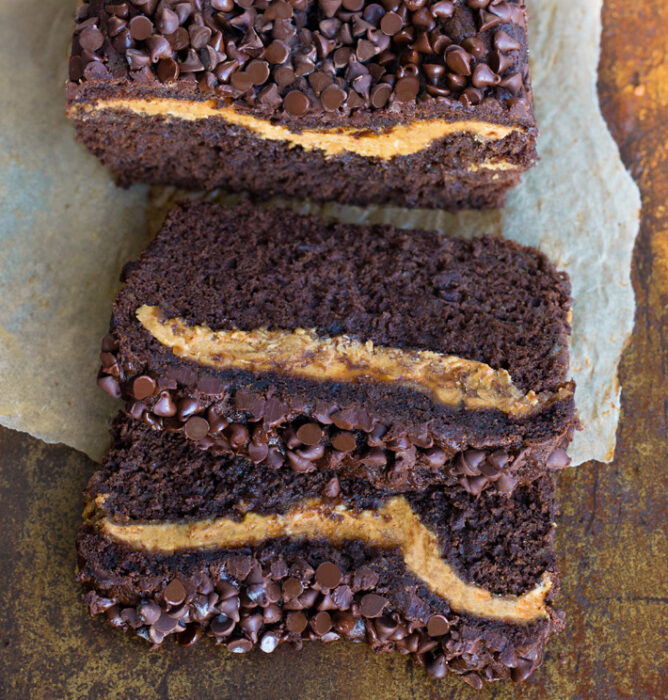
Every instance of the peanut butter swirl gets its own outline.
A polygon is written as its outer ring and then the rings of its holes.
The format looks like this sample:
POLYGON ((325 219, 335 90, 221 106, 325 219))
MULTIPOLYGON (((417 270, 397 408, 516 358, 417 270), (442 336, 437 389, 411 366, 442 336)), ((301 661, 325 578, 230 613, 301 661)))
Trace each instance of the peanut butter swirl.
POLYGON ((465 582, 441 556, 437 538, 421 521, 404 497, 393 497, 381 509, 353 511, 342 505, 331 506, 320 499, 310 499, 282 514, 261 515, 250 511, 239 521, 222 518, 185 522, 114 523, 98 510, 105 498, 103 494, 96 499, 98 505, 90 504, 88 514, 92 520, 98 514, 97 526, 107 537, 135 548, 164 553, 171 553, 188 550, 205 550, 254 545, 269 539, 285 537, 316 539, 323 538, 337 544, 350 540, 358 540, 372 546, 399 547, 407 568, 430 588, 434 593, 447 600, 453 610, 478 617, 520 623, 525 623, 547 617, 545 599, 553 584, 547 572, 536 587, 520 596, 498 596, 477 585, 465 582))
POLYGON ((414 154, 429 147, 436 140, 460 133, 471 134, 476 140, 487 142, 500 140, 517 131, 524 131, 523 127, 512 127, 476 120, 465 120, 452 122, 442 119, 417 120, 407 124, 399 124, 379 133, 363 129, 340 127, 329 129, 306 129, 296 132, 286 127, 235 109, 231 106, 219 105, 215 100, 193 101, 163 97, 153 97, 149 99, 133 98, 100 99, 95 105, 77 105, 71 108, 74 116, 105 110, 122 110, 149 117, 157 116, 188 121, 195 121, 216 117, 224 120, 230 124, 245 128, 264 139, 289 142, 292 147, 298 146, 306 150, 321 150, 329 157, 348 152, 363 156, 384 159, 414 154))
POLYGON ((368 381, 396 383, 431 395, 434 401, 449 406, 462 406, 468 410, 495 409, 512 416, 521 418, 537 412, 554 402, 569 397, 573 390, 567 385, 555 392, 523 393, 515 386, 507 370, 496 370, 483 363, 441 353, 376 346, 370 341, 363 343, 344 335, 330 338, 319 337, 313 329, 297 329, 293 331, 257 329, 251 331, 231 330, 212 330, 204 325, 188 326, 181 318, 165 319, 158 307, 143 305, 136 312, 138 320, 153 337, 180 358, 220 370, 237 369, 259 372, 277 372, 317 381, 356 382, 368 381))

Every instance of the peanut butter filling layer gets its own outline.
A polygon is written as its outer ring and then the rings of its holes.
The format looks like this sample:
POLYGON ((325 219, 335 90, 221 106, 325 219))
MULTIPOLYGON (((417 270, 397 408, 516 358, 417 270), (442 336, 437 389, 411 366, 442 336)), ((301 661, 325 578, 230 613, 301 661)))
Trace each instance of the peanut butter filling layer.
MULTIPOLYGON (((104 516, 97 521, 97 526, 110 538, 135 548, 166 553, 193 550, 231 548, 258 544, 268 539, 284 537, 326 539, 334 543, 357 540, 372 546, 400 548, 407 568, 430 588, 434 593, 447 600, 453 610, 477 617, 524 623, 548 616, 544 600, 553 583, 546 573, 537 587, 520 596, 499 596, 461 579, 449 564, 441 558, 437 537, 423 524, 403 497, 394 497, 378 510, 351 511, 340 505, 332 507, 319 499, 311 499, 283 514, 261 515, 249 511, 241 521, 220 518, 189 522, 153 522, 138 524, 116 524, 104 516)), ((104 495, 97 498, 98 504, 104 501, 104 495)))
POLYGON ((70 109, 74 116, 105 110, 122 110, 149 117, 159 116, 189 121, 196 121, 214 117, 223 119, 230 124, 243 127, 264 139, 289 142, 292 147, 298 146, 306 150, 320 150, 330 157, 348 152, 362 156, 384 159, 414 154, 429 147, 434 141, 455 134, 466 133, 483 142, 500 140, 516 131, 523 131, 522 127, 510 127, 482 121, 468 120, 449 122, 443 119, 416 120, 411 123, 398 125, 377 134, 367 129, 344 128, 292 131, 285 126, 238 111, 232 106, 220 106, 215 100, 201 101, 181 100, 163 97, 155 97, 150 99, 131 98, 101 99, 94 105, 76 105, 70 109))
POLYGON ((419 351, 377 346, 369 341, 362 343, 344 335, 331 338, 319 337, 313 329, 299 329, 292 331, 257 329, 251 331, 229 330, 214 331, 205 326, 188 326, 181 318, 165 319, 158 307, 143 305, 136 312, 138 320, 153 337, 180 358, 220 370, 237 369, 259 372, 275 372, 318 381, 353 382, 368 381, 396 383, 431 395, 436 402, 451 406, 462 406, 468 409, 494 409, 520 418, 531 414, 554 402, 570 396, 572 391, 569 387, 561 387, 557 392, 523 393, 515 386, 507 370, 496 370, 483 363, 429 351, 419 351))

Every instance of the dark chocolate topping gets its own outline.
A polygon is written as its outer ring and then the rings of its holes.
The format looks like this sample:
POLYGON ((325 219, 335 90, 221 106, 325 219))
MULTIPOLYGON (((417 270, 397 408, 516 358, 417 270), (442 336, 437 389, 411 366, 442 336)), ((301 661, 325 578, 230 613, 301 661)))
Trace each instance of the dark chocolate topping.
POLYGON ((104 84, 130 80, 138 88, 173 93, 174 88, 197 98, 212 97, 235 102, 244 109, 298 119, 309 113, 336 117, 379 110, 419 112, 422 108, 451 111, 459 106, 461 115, 481 105, 503 120, 503 112, 514 112, 516 117, 530 122, 531 99, 528 70, 524 0, 418 0, 371 2, 367 0, 235 0, 154 0, 123 2, 92 0, 79 8, 70 66, 70 80, 104 84))

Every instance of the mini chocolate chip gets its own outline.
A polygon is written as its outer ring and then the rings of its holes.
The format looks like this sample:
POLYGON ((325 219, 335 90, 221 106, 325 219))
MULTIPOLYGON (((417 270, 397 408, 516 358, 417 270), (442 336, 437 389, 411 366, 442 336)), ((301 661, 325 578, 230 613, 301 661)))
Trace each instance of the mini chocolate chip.
POLYGON ((342 105, 346 98, 346 94, 344 90, 335 85, 331 85, 322 92, 321 97, 323 108, 327 111, 335 111, 342 105))
POLYGON ((296 433, 296 435, 300 442, 306 445, 316 445, 320 443, 323 433, 322 429, 315 423, 306 423, 299 427, 296 433))
POLYGON ((339 432, 332 437, 331 440, 332 446, 337 450, 341 452, 350 452, 356 449, 356 441, 354 435, 349 432, 339 432))
POLYGON ((521 48, 521 44, 503 30, 498 30, 494 36, 494 45, 497 50, 505 52, 509 51, 518 50, 521 48))
POLYGON ((261 85, 269 78, 270 72, 268 63, 266 61, 256 60, 252 60, 246 67, 246 73, 249 77, 253 85, 261 85))
POLYGON ((186 626, 186 629, 176 634, 176 640, 180 646, 187 647, 191 646, 197 642, 201 637, 202 633, 201 627, 194 624, 186 626))
POLYGON ((277 647, 279 645, 280 639, 279 635, 276 632, 270 631, 264 634, 261 639, 259 646, 262 651, 266 653, 272 653, 277 647))
POLYGON ((299 611, 291 612, 286 616, 286 627, 291 633, 300 634, 306 629, 308 622, 306 615, 299 611))
POLYGON ((138 15, 130 20, 129 25, 129 30, 133 39, 139 41, 148 39, 151 35, 153 31, 153 24, 145 15, 138 15))
POLYGON ((299 91, 293 90, 286 95, 284 99, 284 105, 285 111, 294 116, 301 116, 305 114, 309 107, 309 102, 308 97, 299 91))
POLYGON ((208 422, 204 418, 197 416, 193 416, 186 421, 184 428, 186 436, 192 440, 197 441, 202 439, 207 436, 210 427, 208 422))
POLYGON ((186 594, 186 590, 183 584, 177 579, 173 579, 164 590, 163 596, 166 602, 174 606, 180 605, 185 600, 186 594))
POLYGON ((341 581, 341 571, 337 565, 331 562, 322 562, 316 570, 315 575, 317 583, 324 588, 332 589, 337 587, 341 581))
POLYGON ((289 47, 284 42, 275 40, 265 49, 264 56, 269 63, 277 64, 281 64, 285 62, 289 56, 290 52, 289 47))
POLYGON ((159 605, 153 601, 149 600, 150 601, 142 601, 139 605, 137 610, 139 618, 147 625, 151 625, 157 621, 162 613, 159 605))
POLYGON ((166 635, 174 631, 179 628, 179 620, 170 616, 163 612, 152 626, 159 632, 164 635, 166 635))
POLYGON ((235 621, 223 614, 219 614, 211 620, 210 627, 211 630, 214 635, 219 637, 229 635, 233 630, 235 626, 235 621))
POLYGON ((154 405, 152 410, 155 415, 162 417, 171 417, 177 414, 177 408, 168 391, 164 391, 160 393, 158 401, 154 405))
POLYGON ((427 631, 429 635, 434 637, 443 635, 448 632, 450 625, 444 615, 436 614, 430 617, 427 623, 427 631))
POLYGON ((100 48, 101 48, 104 42, 104 37, 102 33, 98 28, 93 26, 94 27, 88 27, 81 32, 78 38, 81 48, 91 52, 94 52, 100 48))
POLYGON ((150 397, 155 392, 156 386, 156 382, 149 375, 141 375, 133 381, 132 389, 134 398, 140 400, 150 397))
POLYGON ((98 378, 97 384, 100 388, 113 398, 117 399, 121 397, 121 390, 119 382, 114 378, 108 375, 98 378))
POLYGON ((380 83, 373 87, 370 94, 371 104, 378 109, 379 109, 385 106, 391 94, 392 90, 388 84, 380 83))
POLYGON ((471 56, 462 47, 454 47, 448 49, 445 54, 448 67, 460 76, 466 76, 471 75, 471 56))
POLYGON ((317 636, 321 636, 329 632, 332 627, 332 619, 328 612, 324 611, 321 611, 314 616, 311 621, 311 627, 317 636))
POLYGON ((160 60, 157 66, 157 73, 159 78, 163 83, 175 81, 178 77, 180 71, 179 66, 176 61, 171 58, 160 60))
POLYGON ((403 28, 403 21, 400 15, 394 12, 389 12, 383 16, 380 22, 380 27, 382 32, 389 36, 393 36, 403 28))
POLYGON ((408 102, 415 99, 419 90, 419 81, 414 76, 408 76, 397 81, 394 92, 396 99, 402 102, 408 102))
POLYGON ((360 602, 360 610, 363 616, 370 618, 377 617, 381 615, 384 608, 389 601, 384 597, 376 594, 370 593, 363 596, 360 602))
POLYGON ((301 583, 298 579, 294 577, 290 577, 283 582, 282 588, 285 599, 288 600, 296 598, 301 595, 304 589, 301 583))
POLYGON ((436 678, 442 678, 446 675, 447 671, 447 663, 445 657, 440 653, 434 660, 427 664, 426 669, 429 674, 430 675, 436 678))
POLYGON ((246 653, 250 651, 253 647, 253 643, 249 640, 244 638, 232 640, 226 644, 228 651, 235 653, 246 653))

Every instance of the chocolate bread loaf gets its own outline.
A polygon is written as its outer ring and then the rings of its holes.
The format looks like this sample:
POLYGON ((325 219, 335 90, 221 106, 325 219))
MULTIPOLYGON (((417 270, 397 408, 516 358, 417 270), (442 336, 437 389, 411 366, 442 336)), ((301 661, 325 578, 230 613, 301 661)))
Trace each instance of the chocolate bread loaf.
POLYGON ((319 470, 308 472, 278 472, 267 464, 256 465, 241 457, 202 451, 182 434, 160 432, 123 414, 113 423, 113 446, 85 492, 86 507, 78 541, 78 574, 91 615, 104 614, 112 625, 132 631, 157 646, 170 636, 187 646, 206 635, 237 654, 257 648, 270 653, 282 642, 300 648, 304 641, 365 640, 374 650, 407 653, 435 677, 452 670, 476 688, 491 679, 523 680, 541 663, 547 638, 562 625, 551 604, 559 584, 552 547, 555 509, 553 475, 545 474, 507 496, 491 490, 476 498, 462 487, 397 493, 373 487, 365 479, 336 477, 319 470))
POLYGON ((431 485, 460 486, 476 496, 487 488, 507 493, 542 473, 568 465, 566 449, 576 424, 572 382, 568 381, 569 281, 541 253, 498 238, 448 239, 432 233, 330 223, 276 209, 256 209, 245 204, 229 208, 204 203, 176 208, 144 255, 124 269, 125 284, 115 302, 110 331, 103 344, 100 385, 112 395, 124 397, 129 414, 158 430, 182 433, 199 447, 217 454, 237 454, 271 469, 358 479, 394 492, 419 490, 431 485))
POLYGON ((401 206, 457 209, 501 206, 505 193, 536 160, 536 133, 528 65, 527 25, 525 0, 404 0, 343 0, 141 0, 90 0, 79 7, 73 41, 67 94, 69 115, 74 121, 80 139, 122 182, 168 183, 184 188, 247 191, 259 197, 282 196, 356 204, 387 203, 401 206))

